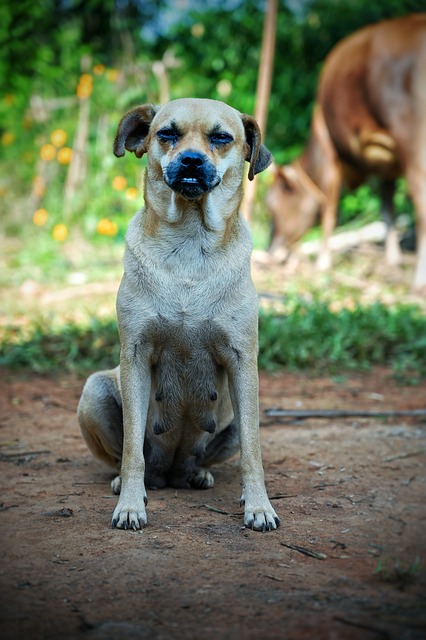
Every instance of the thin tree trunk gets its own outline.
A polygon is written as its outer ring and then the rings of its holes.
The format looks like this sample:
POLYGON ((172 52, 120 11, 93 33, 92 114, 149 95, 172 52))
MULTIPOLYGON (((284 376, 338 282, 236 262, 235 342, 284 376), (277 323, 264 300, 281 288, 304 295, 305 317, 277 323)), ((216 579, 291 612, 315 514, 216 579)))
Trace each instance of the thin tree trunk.
MULTIPOLYGON (((262 41, 261 59, 260 61, 256 93, 255 116, 260 128, 263 138, 265 134, 270 93, 271 87, 274 58, 276 34, 277 0, 268 0, 265 17, 262 41)), ((242 211, 245 218, 250 222, 254 205, 256 192, 256 180, 250 181, 246 177, 245 186, 245 194, 242 205, 242 211)))
MULTIPOLYGON (((64 217, 67 218, 71 213, 75 196, 84 181, 86 177, 87 165, 87 151, 89 131, 90 101, 90 92, 88 96, 79 98, 79 109, 77 125, 73 146, 73 153, 67 175, 64 191, 64 217)), ((81 66, 83 72, 87 72, 90 66, 90 58, 86 56, 82 59, 81 66)))

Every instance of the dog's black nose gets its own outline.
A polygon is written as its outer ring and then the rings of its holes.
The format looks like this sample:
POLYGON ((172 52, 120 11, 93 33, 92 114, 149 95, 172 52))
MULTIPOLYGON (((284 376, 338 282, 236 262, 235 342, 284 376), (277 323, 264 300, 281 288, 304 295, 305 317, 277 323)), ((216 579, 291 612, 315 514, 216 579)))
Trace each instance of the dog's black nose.
POLYGON ((190 169, 194 169, 199 168, 203 165, 204 161, 204 156, 200 152, 188 150, 183 153, 181 157, 181 163, 185 168, 190 169))

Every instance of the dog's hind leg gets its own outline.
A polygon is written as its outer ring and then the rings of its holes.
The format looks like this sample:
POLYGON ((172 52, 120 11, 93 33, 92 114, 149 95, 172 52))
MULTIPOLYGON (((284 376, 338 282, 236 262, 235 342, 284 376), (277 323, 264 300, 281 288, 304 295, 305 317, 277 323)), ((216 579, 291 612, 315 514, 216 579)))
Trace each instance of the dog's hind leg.
MULTIPOLYGON (((186 470, 181 479, 187 480, 185 486, 201 489, 207 489, 214 486, 214 477, 208 468, 212 465, 222 462, 237 453, 239 449, 239 440, 237 427, 232 423, 210 441, 206 448, 193 459, 191 458, 186 461, 186 470)), ((174 477, 171 481, 172 486, 178 486, 179 477, 174 477)))
MULTIPOLYGON (((98 372, 91 375, 86 382, 79 403, 77 413, 82 434, 89 448, 95 457, 112 467, 120 468, 123 444, 123 426, 122 405, 119 384, 119 367, 113 370, 98 372)), ((119 493, 119 483, 117 478, 112 484, 114 493, 119 493)))
POLYGON ((232 423, 212 439, 204 451, 196 460, 197 464, 203 467, 208 467, 228 459, 238 452, 239 448, 239 437, 238 430, 235 424, 232 423))

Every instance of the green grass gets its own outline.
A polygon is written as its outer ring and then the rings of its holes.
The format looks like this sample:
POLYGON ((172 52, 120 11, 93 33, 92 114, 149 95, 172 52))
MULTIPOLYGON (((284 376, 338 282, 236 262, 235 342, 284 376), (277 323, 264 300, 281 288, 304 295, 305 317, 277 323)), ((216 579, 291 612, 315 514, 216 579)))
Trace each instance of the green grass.
POLYGON ((119 342, 117 328, 115 320, 92 320, 89 326, 79 326, 73 323, 68 323, 52 330, 40 324, 36 324, 25 330, 19 327, 7 327, 0 336, 0 365, 16 369, 23 368, 29 368, 38 373, 42 373, 59 370, 81 374, 96 369, 111 368, 117 365, 119 361, 119 342))
POLYGON ((259 366, 266 369, 284 367, 294 370, 310 370, 314 372, 337 373, 344 370, 365 369, 375 365, 391 367, 396 375, 413 381, 426 375, 426 318, 417 307, 407 305, 391 308, 379 303, 352 309, 343 308, 337 311, 330 311, 328 304, 323 301, 306 302, 295 298, 288 306, 288 312, 280 315, 261 313, 259 324, 259 366))
POLYGON ((381 581, 395 584, 402 590, 409 584, 419 577, 422 569, 419 557, 417 555, 413 561, 407 561, 396 558, 389 558, 379 559, 373 574, 381 581))
MULTIPOLYGON (((407 305, 390 308, 380 303, 332 312, 325 301, 307 302, 298 298, 290 298, 285 305, 286 313, 261 312, 259 320, 259 368, 268 370, 282 368, 319 374, 336 374, 350 370, 364 370, 374 366, 391 367, 396 376, 407 382, 417 382, 426 375, 426 317, 417 307, 407 305)), ((53 329, 38 323, 27 328, 9 327, 0 332, 0 366, 15 368, 25 367, 40 372, 63 370, 81 373, 96 369, 115 366, 119 358, 119 345, 115 319, 105 320, 92 320, 89 325, 84 326, 68 323, 53 329)))

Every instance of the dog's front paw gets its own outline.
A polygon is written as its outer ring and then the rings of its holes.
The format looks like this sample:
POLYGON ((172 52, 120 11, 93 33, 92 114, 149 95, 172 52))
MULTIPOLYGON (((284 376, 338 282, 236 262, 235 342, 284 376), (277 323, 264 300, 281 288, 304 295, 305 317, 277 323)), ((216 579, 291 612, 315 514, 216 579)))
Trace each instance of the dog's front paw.
POLYGON ((244 523, 245 527, 257 531, 265 532, 277 529, 280 525, 280 520, 268 499, 263 505, 246 502, 242 496, 241 503, 245 505, 244 518, 244 523))
POLYGON ((120 500, 114 511, 111 523, 113 528, 128 529, 138 530, 143 528, 147 523, 147 516, 145 506, 147 503, 147 499, 145 495, 143 504, 129 506, 129 505, 120 500))

